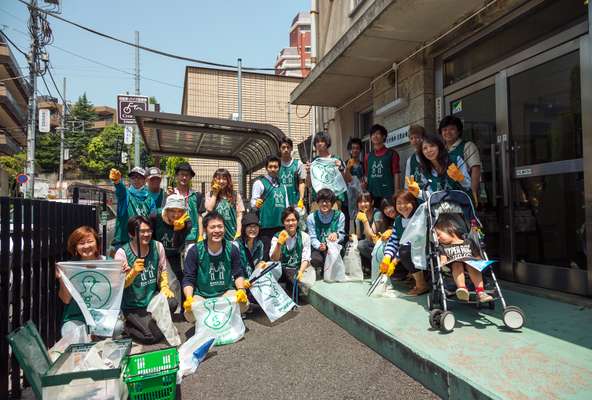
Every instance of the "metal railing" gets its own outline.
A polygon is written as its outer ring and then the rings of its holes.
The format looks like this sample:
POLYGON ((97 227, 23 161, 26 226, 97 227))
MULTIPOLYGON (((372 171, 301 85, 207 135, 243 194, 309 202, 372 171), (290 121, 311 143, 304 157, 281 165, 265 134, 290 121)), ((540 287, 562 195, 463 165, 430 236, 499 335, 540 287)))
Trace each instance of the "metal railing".
POLYGON ((0 197, 0 398, 4 399, 20 397, 23 381, 18 363, 10 351, 6 335, 29 320, 34 321, 48 349, 56 342, 59 336, 61 314, 63 307, 57 296, 58 283, 55 278, 55 262, 67 259, 66 248, 67 238, 74 229, 82 225, 88 225, 97 229, 98 215, 98 206, 85 205, 16 198, 0 197))

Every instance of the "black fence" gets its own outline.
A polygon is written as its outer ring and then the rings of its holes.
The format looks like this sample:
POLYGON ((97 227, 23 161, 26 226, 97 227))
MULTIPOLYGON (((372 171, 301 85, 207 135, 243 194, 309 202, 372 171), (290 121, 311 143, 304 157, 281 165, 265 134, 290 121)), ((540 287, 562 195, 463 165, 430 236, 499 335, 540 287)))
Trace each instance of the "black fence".
POLYGON ((98 228, 98 206, 54 202, 18 198, 0 197, 0 395, 0 399, 19 398, 23 384, 20 367, 9 349, 6 335, 30 319, 35 323, 47 347, 51 347, 59 339, 59 334, 62 305, 57 296, 58 285, 55 278, 55 262, 67 259, 66 245, 69 234, 78 226, 87 225, 98 228))

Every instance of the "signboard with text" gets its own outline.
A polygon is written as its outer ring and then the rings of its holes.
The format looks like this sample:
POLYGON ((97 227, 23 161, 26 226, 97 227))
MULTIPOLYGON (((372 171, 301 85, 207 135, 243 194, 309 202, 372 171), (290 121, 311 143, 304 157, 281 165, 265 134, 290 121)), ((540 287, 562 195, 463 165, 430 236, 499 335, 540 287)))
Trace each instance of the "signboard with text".
POLYGON ((389 132, 388 133, 385 143, 385 146, 389 148, 393 147, 409 142, 409 138, 408 135, 410 126, 409 125, 394 130, 389 132))
POLYGON ((136 124, 135 119, 133 113, 136 111, 148 111, 148 97, 144 96, 140 96, 118 95, 117 97, 118 111, 117 116, 119 124, 136 124))

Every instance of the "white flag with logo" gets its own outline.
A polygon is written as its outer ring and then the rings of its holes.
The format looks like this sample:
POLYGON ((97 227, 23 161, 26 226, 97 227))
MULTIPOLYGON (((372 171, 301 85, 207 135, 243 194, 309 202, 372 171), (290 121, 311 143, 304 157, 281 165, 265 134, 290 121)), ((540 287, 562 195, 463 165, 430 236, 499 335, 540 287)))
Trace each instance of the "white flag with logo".
POLYGON ((95 260, 91 261, 61 262, 57 264, 61 274, 61 280, 79 307, 92 334, 107 337, 112 336, 114 328, 119 316, 124 287, 125 275, 121 269, 121 261, 109 260, 95 260))
MULTIPOLYGON (((256 300, 272 323, 282 317, 297 306, 281 287, 273 274, 277 267, 270 272, 255 281, 250 289, 252 295, 256 300)), ((258 269, 251 275, 250 280, 260 275, 261 270, 258 269)), ((281 268, 278 270, 281 272, 281 268)))
POLYGON ((329 157, 318 157, 311 163, 311 181, 313 188, 317 193, 322 189, 327 188, 332 190, 337 196, 347 191, 347 186, 344 179, 335 163, 336 159, 329 157))
POLYGON ((198 301, 194 301, 192 305, 192 310, 196 321, 195 330, 196 335, 206 334, 216 338, 214 345, 219 346, 234 343, 241 339, 245 335, 246 328, 242 320, 237 302, 235 296, 219 296, 198 301))

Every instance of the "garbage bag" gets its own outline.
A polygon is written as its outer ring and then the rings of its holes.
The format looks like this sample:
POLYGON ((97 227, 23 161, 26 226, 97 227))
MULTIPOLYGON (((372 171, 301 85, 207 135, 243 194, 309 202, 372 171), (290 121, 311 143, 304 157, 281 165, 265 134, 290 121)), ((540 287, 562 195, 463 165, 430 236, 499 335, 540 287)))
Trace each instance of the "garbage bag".
POLYGON ((211 336, 209 333, 204 331, 191 337, 178 348, 179 358, 179 369, 177 375, 177 383, 181 383, 182 377, 194 373, 200 364, 205 358, 208 352, 216 340, 216 336, 211 336))
POLYGON ((296 210, 299 216, 298 228, 302 231, 306 232, 307 230, 307 224, 306 222, 307 218, 307 214, 306 209, 305 207, 299 208, 301 207, 297 207, 296 210))
POLYGON ((311 181, 314 191, 318 193, 321 189, 326 188, 331 189, 335 194, 337 196, 347 191, 347 187, 344 179, 335 163, 335 159, 331 157, 317 157, 311 164, 310 174, 311 176, 311 181))
MULTIPOLYGON (((273 275, 272 275, 275 269, 256 280, 250 288, 250 292, 262 309, 272 323, 282 317, 297 306, 281 287, 273 275)), ((250 278, 251 280, 259 275, 260 271, 256 270, 250 278)))
POLYGON ((153 318, 167 341, 172 346, 177 346, 181 344, 181 340, 177 329, 173 323, 168 304, 167 298, 161 293, 156 294, 148 304, 147 311, 151 313, 153 318))
POLYGON ((345 267, 345 273, 348 280, 353 281, 363 281, 363 275, 362 264, 360 254, 358 248, 358 241, 357 237, 353 234, 352 240, 346 244, 345 254, 343 258, 343 262, 345 267))
POLYGON ((426 252, 427 230, 427 218, 426 220, 427 207, 426 203, 422 203, 417 209, 414 214, 410 219, 400 239, 400 245, 411 244, 411 258, 415 268, 424 270, 427 269, 426 252))
POLYGON ((239 308, 235 297, 224 296, 220 296, 199 301, 195 301, 192 305, 192 309, 195 317, 196 323, 195 333, 200 335, 207 334, 217 337, 214 346, 219 346, 234 343, 241 339, 244 335, 246 329, 241 317, 239 308))
POLYGON ((323 280, 327 282, 344 282, 348 280, 345 274, 345 266, 340 254, 342 246, 335 242, 329 241, 327 244, 328 249, 327 254, 324 265, 324 269, 323 280))
POLYGON ((357 199, 358 195, 362 192, 361 185, 358 176, 352 176, 352 180, 348 183, 347 187, 348 205, 348 211, 351 219, 354 220, 356 215, 358 211, 357 206, 357 199))
POLYGON ((300 291, 301 289, 303 295, 307 296, 309 291, 316 281, 316 272, 314 267, 310 266, 304 271, 303 276, 300 282, 300 291))
POLYGON ((71 344, 88 343, 91 341, 90 335, 87 332, 87 327, 84 323, 83 325, 73 325, 67 332, 48 352, 50 358, 52 362, 56 361, 59 357, 71 344))
POLYGON ((379 240, 375 245, 372 251, 371 266, 371 278, 373 281, 377 278, 380 273, 380 266, 384 253, 385 241, 379 240))

